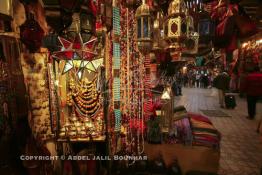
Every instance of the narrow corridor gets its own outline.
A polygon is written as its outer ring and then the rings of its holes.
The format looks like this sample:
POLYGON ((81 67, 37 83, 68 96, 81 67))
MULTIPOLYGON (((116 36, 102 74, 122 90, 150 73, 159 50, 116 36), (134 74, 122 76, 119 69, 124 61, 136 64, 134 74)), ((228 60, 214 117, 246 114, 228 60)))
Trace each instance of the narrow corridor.
POLYGON ((261 136, 256 132, 258 121, 262 119, 262 104, 261 102, 257 104, 257 114, 255 120, 250 120, 246 119, 247 111, 246 102, 244 98, 243 99, 236 96, 237 106, 235 109, 222 109, 219 107, 217 94, 216 89, 183 88, 183 96, 176 97, 175 102, 176 106, 184 104, 189 112, 194 112, 201 113, 201 110, 219 110, 229 115, 231 117, 209 117, 215 126, 221 133, 222 137, 221 146, 221 151, 220 166, 219 175, 260 175, 260 169, 262 166, 262 149, 261 136))

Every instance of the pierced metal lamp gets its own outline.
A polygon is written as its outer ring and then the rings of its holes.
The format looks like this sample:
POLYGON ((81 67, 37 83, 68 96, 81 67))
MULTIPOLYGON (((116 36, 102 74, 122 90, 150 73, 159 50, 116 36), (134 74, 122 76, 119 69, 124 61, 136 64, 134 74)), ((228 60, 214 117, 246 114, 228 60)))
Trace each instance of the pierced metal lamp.
POLYGON ((152 21, 150 12, 150 8, 145 2, 145 0, 143 0, 143 1, 142 5, 137 8, 135 16, 136 17, 137 31, 137 43, 139 51, 143 54, 148 54, 151 50, 153 46, 152 41, 152 21))

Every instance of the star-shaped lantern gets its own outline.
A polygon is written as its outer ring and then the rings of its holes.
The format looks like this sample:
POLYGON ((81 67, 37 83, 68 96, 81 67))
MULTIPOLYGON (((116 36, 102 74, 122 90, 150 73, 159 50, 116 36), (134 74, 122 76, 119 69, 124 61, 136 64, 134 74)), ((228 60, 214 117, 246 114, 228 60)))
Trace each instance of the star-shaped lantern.
POLYGON ((96 53, 95 48, 97 42, 97 38, 94 38, 85 43, 84 44, 80 34, 77 34, 74 40, 70 41, 62 37, 58 37, 59 40, 62 46, 61 50, 53 53, 52 57, 57 60, 66 60, 65 66, 64 66, 62 74, 64 74, 71 70, 71 69, 75 70, 77 75, 79 79, 81 79, 85 69, 87 69, 89 73, 90 72, 97 72, 97 69, 101 66, 103 62, 103 58, 99 57, 97 57, 98 54, 96 53))

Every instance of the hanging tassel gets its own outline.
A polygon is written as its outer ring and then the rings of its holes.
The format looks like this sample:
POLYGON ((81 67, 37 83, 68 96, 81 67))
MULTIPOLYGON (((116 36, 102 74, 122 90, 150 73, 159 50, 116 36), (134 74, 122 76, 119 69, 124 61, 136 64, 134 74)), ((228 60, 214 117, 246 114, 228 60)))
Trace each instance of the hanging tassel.
POLYGON ((90 0, 89 8, 90 8, 94 16, 98 15, 97 14, 97 7, 95 1, 96 0, 90 0))

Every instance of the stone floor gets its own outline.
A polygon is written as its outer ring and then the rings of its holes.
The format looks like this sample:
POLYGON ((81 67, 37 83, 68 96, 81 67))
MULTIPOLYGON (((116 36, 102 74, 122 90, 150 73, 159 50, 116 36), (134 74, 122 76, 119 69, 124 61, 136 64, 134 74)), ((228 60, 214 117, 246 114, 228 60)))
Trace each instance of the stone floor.
POLYGON ((209 117, 215 126, 221 133, 222 137, 221 144, 221 154, 219 175, 260 175, 260 170, 262 166, 262 143, 261 136, 256 131, 259 119, 262 119, 262 103, 257 103, 257 115, 255 120, 250 120, 246 119, 247 114, 247 110, 246 103, 245 99, 236 96, 237 106, 235 109, 222 109, 219 107, 217 94, 216 89, 185 88, 183 90, 183 96, 176 97, 175 101, 175 105, 184 105, 188 111, 193 112, 201 113, 200 109, 207 110, 221 110, 226 113, 233 117, 209 117))

